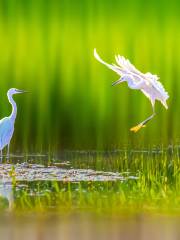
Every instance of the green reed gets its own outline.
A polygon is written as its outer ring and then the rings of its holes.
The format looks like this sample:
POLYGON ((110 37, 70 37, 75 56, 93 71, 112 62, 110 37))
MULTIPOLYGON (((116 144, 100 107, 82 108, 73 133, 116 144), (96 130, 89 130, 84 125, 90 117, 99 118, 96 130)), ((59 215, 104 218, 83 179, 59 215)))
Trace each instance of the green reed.
MULTIPOLYGON (((66 179, 60 182, 54 181, 46 181, 18 182, 14 178, 13 185, 13 200, 11 206, 11 211, 21 213, 29 211, 53 211, 60 213, 74 212, 78 211, 119 214, 119 213, 158 212, 174 213, 179 214, 180 210, 180 151, 179 147, 170 147, 167 149, 155 149, 151 151, 138 152, 136 151, 130 151, 98 153, 89 154, 84 152, 74 153, 67 153, 68 158, 74 169, 81 168, 117 172, 121 173, 125 177, 123 181, 106 181, 102 182, 98 181, 95 182, 91 181, 70 182, 66 179)), ((8 205, 2 197, 0 200, 0 210, 7 209, 8 205)))
POLYGON ((180 51, 178 34, 180 22, 178 9, 180 5, 178 1, 151 1, 146 3, 142 0, 130 1, 87 0, 83 1, 63 0, 26 0, 10 1, 0 0, 0 66, 1 118, 11 112, 5 95, 8 88, 15 87, 29 90, 32 94, 17 97, 18 111, 14 141, 14 146, 24 147, 27 151, 36 149, 40 151, 44 149, 55 150, 59 148, 72 148, 77 149, 122 147, 125 143, 134 146, 147 146, 152 143, 159 144, 167 144, 171 141, 178 142, 179 130, 180 98, 178 92, 180 85, 178 80, 180 73, 180 51), (125 84, 112 88, 111 84, 118 76, 98 63, 93 56, 93 47, 96 47, 100 55, 109 62, 114 62, 114 54, 118 53, 127 57, 143 72, 149 71, 160 76, 162 81, 170 95, 168 112, 159 103, 156 108, 158 113, 152 122, 148 124, 148 127, 136 135, 130 133, 128 129, 151 113, 151 107, 149 101, 138 91, 129 90, 125 84))

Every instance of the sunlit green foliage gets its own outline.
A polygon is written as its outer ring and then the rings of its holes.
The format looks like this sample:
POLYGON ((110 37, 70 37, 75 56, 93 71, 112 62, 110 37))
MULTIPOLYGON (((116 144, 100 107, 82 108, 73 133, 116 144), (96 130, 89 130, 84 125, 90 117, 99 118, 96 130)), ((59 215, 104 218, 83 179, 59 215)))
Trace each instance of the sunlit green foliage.
POLYGON ((17 118, 14 145, 28 150, 33 149, 51 149, 64 148, 110 148, 121 147, 125 144, 142 146, 154 143, 166 144, 171 141, 178 142, 179 131, 180 101, 179 93, 180 63, 179 28, 180 24, 179 12, 180 2, 175 0, 169 1, 150 1, 86 0, 82 1, 66 0, 0 0, 0 89, 1 95, 0 100, 1 118, 11 112, 5 95, 8 88, 13 87, 30 90, 30 95, 16 97, 19 109, 17 118), (147 117, 151 112, 150 102, 140 92, 127 89, 126 84, 112 88, 111 83, 117 79, 117 75, 99 64, 93 57, 93 47, 96 47, 101 56, 109 62, 114 62, 114 54, 118 53, 127 57, 143 72, 149 71, 160 76, 162 82, 170 95, 168 112, 159 103, 156 108, 158 113, 152 122, 148 124, 148 127, 136 135, 130 133, 129 128, 147 117))

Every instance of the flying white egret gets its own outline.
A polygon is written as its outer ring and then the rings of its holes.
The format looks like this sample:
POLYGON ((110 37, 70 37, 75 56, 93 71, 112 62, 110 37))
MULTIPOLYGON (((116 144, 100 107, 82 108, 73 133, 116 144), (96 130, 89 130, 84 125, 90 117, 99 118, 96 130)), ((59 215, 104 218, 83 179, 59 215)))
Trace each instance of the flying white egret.
POLYGON ((157 100, 161 102, 166 109, 168 109, 168 107, 166 101, 169 97, 168 93, 165 90, 163 86, 158 80, 159 79, 157 75, 154 75, 148 72, 149 73, 142 73, 138 70, 136 69, 134 65, 131 64, 129 60, 124 58, 124 57, 119 55, 115 57, 117 65, 115 64, 109 64, 102 60, 98 54, 97 53, 95 48, 94 51, 94 56, 98 61, 117 73, 117 74, 121 76, 120 79, 113 83, 112 86, 119 84, 126 81, 128 85, 129 88, 134 89, 141 90, 143 93, 151 102, 153 110, 153 114, 149 117, 140 123, 136 126, 131 128, 130 130, 134 132, 136 132, 143 127, 145 127, 145 124, 152 119, 155 115, 155 101, 157 100))
POLYGON ((0 120, 0 145, 1 159, 2 157, 2 151, 5 146, 8 146, 8 150, 7 152, 9 156, 9 148, 11 139, 13 135, 14 129, 14 125, 17 113, 17 107, 15 102, 12 96, 15 94, 25 93, 27 91, 21 90, 19 90, 15 88, 12 88, 8 90, 7 95, 9 101, 12 106, 12 111, 9 117, 6 117, 0 120))

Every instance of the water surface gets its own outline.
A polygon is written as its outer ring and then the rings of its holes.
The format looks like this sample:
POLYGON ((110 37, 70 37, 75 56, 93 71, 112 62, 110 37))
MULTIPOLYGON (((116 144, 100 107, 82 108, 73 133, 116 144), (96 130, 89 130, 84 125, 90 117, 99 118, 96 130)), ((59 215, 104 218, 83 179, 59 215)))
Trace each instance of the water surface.
POLYGON ((11 155, 9 159, 4 156, 0 168, 0 233, 3 239, 20 239, 27 235, 39 239, 50 239, 51 235, 56 239, 113 239, 179 239, 180 234, 177 225, 180 214, 180 202, 179 193, 180 187, 179 178, 179 147, 170 147, 166 149, 138 150, 94 151, 65 151, 59 154, 29 154, 11 155))

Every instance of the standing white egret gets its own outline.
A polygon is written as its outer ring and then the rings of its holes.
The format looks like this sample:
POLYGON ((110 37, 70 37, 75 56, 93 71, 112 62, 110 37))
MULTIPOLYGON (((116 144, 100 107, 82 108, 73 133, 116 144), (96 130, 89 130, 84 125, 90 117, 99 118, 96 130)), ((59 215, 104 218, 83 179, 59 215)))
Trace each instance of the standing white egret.
POLYGON ((97 53, 95 48, 94 50, 94 57, 100 62, 121 76, 120 79, 113 83, 112 86, 113 86, 126 81, 128 85, 129 88, 134 89, 141 90, 143 93, 151 102, 153 110, 153 114, 149 117, 140 123, 136 126, 131 128, 130 130, 134 132, 136 132, 143 127, 145 127, 145 124, 152 119, 155 115, 155 111, 154 107, 155 103, 156 100, 160 101, 167 110, 168 108, 166 101, 169 97, 168 93, 165 90, 163 86, 158 80, 159 79, 157 75, 154 75, 148 72, 149 73, 142 73, 138 70, 136 69, 134 65, 132 65, 128 59, 126 59, 122 56, 115 56, 116 61, 117 65, 115 64, 109 64, 103 61, 97 53))
POLYGON ((2 151, 4 147, 8 146, 8 150, 7 152, 9 156, 9 148, 11 139, 13 135, 14 129, 14 125, 17 113, 17 107, 15 102, 12 96, 15 94, 25 93, 26 91, 15 89, 17 88, 12 88, 8 90, 7 95, 9 101, 12 106, 12 111, 10 115, 10 116, 4 118, 0 120, 0 143, 1 159, 2 157, 2 151))

